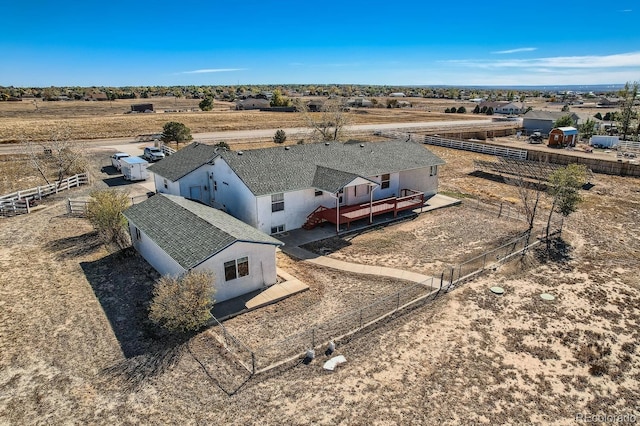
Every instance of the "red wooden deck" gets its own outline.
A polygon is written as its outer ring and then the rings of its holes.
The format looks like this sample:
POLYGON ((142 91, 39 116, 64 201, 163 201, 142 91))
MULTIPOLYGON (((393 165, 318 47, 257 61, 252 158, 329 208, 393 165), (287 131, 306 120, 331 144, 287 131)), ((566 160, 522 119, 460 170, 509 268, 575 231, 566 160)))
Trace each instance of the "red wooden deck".
POLYGON ((398 212, 418 208, 424 204, 424 193, 411 190, 402 190, 402 193, 410 194, 402 197, 393 197, 362 204, 347 206, 340 206, 339 209, 320 206, 308 216, 307 221, 302 228, 310 229, 325 221, 336 225, 339 219, 339 224, 347 224, 347 230, 353 221, 392 212, 396 217, 398 212))

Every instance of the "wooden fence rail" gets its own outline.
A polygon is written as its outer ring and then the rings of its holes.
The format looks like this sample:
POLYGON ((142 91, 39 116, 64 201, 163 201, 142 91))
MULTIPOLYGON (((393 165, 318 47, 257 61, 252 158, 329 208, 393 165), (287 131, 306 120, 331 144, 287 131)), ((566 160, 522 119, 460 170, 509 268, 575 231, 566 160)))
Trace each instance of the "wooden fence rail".
POLYGON ((456 149, 469 151, 522 160, 527 160, 527 151, 519 149, 507 148, 499 146, 485 144, 444 138, 435 136, 424 136, 424 143, 426 144, 440 146, 456 149))
POLYGON ((30 213, 30 208, 35 201, 47 196, 82 185, 88 184, 90 181, 88 173, 81 173, 51 184, 27 189, 0 196, 0 216, 12 216, 18 214, 30 213))

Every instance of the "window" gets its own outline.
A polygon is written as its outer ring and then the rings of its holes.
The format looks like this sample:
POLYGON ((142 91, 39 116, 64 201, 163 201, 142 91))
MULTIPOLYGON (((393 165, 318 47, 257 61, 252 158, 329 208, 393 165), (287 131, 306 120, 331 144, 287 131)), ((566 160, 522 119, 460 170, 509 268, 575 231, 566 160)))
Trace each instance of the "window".
POLYGON ((243 257, 236 260, 229 261, 224 263, 225 281, 229 281, 240 277, 249 276, 249 268, 248 257, 243 257))
POLYGON ((316 189, 315 194, 316 197, 321 196, 323 195, 323 191, 319 190, 317 190, 316 189))
POLYGON ((284 232, 285 230, 285 226, 283 223, 282 225, 272 226, 271 229, 271 234, 275 234, 284 232))
POLYGON ((214 180, 213 183, 213 190, 216 191, 217 191, 217 181, 214 180))
POLYGON ((168 184, 166 179, 164 179, 164 188, 167 189, 168 189, 168 184))
POLYGON ((382 175, 381 184, 381 189, 386 189, 390 187, 390 174, 384 174, 382 175))
POLYGON ((437 166, 430 166, 430 176, 434 176, 437 175, 437 166))
POLYGON ((136 227, 135 228, 135 232, 136 240, 141 240, 141 234, 140 230, 136 227))
POLYGON ((283 211, 284 209, 284 196, 283 192, 278 194, 274 194, 271 196, 272 208, 272 212, 283 211))

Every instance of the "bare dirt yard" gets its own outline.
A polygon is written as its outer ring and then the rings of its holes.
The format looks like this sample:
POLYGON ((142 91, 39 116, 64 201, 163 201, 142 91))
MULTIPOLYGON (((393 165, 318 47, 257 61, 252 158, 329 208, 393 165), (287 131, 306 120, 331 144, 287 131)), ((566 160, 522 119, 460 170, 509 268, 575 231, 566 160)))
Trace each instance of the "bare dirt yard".
MULTIPOLYGON (((577 415, 640 415, 640 233, 640 187, 637 180, 597 174, 594 188, 585 192, 581 209, 566 220, 563 234, 551 257, 537 250, 486 275, 337 347, 348 361, 332 374, 322 370, 323 354, 308 365, 296 364, 251 378, 239 388, 227 378, 238 374, 206 333, 176 339, 159 333, 144 318, 151 284, 158 275, 132 251, 111 252, 101 245, 86 220, 66 217, 62 197, 47 200, 42 211, 0 221, 0 424, 250 424, 255 422, 286 424, 574 424, 577 415), (505 289, 505 295, 496 296, 487 289, 497 284, 505 289), (552 302, 540 299, 543 291, 557 296, 552 302)), ((400 266, 404 255, 408 266, 422 272, 436 266, 410 256, 420 243, 428 256, 448 260, 475 252, 484 242, 486 230, 473 230, 456 207, 420 217, 412 229, 409 222, 355 238, 332 255, 349 255, 361 261, 400 266), (397 236, 385 249, 373 250, 369 244, 388 235, 397 236)), ((489 158, 466 152, 431 148, 448 163, 441 171, 441 188, 447 194, 515 204, 518 199, 512 186, 471 175, 473 158, 489 158)), ((337 312, 321 302, 324 292, 339 296, 344 285, 344 307, 354 303, 348 296, 359 281, 376 289, 370 296, 393 289, 396 283, 346 275, 280 257, 279 264, 315 285, 302 308, 312 313, 308 320, 337 312)), ((285 318, 298 298, 252 313, 254 321, 264 321, 264 333, 286 334, 287 330, 269 330, 270 321, 279 316, 285 318)), ((508 235, 510 225, 486 216, 482 225, 508 235)))

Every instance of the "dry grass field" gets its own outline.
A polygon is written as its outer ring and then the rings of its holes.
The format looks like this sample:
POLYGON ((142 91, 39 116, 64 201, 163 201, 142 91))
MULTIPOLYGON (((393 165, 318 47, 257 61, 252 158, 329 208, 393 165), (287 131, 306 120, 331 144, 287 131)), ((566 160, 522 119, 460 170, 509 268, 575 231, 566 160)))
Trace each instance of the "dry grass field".
MULTIPOLYGON (((44 201, 45 208, 34 214, 0 220, 0 424, 250 424, 258 422, 269 424, 573 424, 576 414, 640 415, 640 285, 637 273, 640 268, 640 192, 637 180, 598 175, 580 210, 565 221, 564 242, 551 258, 538 250, 434 301, 356 337, 336 349, 349 360, 332 374, 322 370, 323 355, 309 365, 297 364, 252 378, 229 397, 227 359, 204 333, 178 342, 159 334, 144 320, 144 306, 156 273, 131 251, 112 253, 100 245, 86 220, 65 217, 63 196, 44 201), (496 296, 487 289, 495 284, 505 288, 504 296, 496 296), (542 292, 551 292, 557 298, 550 302, 539 299, 542 292)), ((429 259, 421 263, 410 257, 418 243, 428 247, 427 255, 447 260, 476 250, 487 229, 474 230, 467 240, 459 220, 451 220, 460 208, 452 208, 352 239, 343 255, 398 266, 400 252, 416 270, 429 270, 429 259), (395 235, 393 249, 397 257, 370 248, 371 240, 395 235)), ((307 309, 320 318, 323 293, 341 294, 341 290, 370 285, 387 292, 394 284, 312 267, 281 256, 279 263, 315 286, 309 293, 251 314, 257 322, 284 315, 299 298, 310 297, 307 309)), ((432 147, 447 163, 441 174, 441 189, 448 193, 512 202, 518 199, 510 186, 472 176, 472 158, 488 158, 475 154, 432 147)), ((485 215, 479 223, 508 234, 511 225, 485 215)), ((91 188, 80 188, 73 196, 87 193, 91 188)))
MULTIPOLYGON (((51 136, 51 127, 62 125, 69 129, 70 139, 99 139, 123 137, 134 137, 141 134, 160 133, 164 124, 170 121, 182 122, 190 128, 193 133, 236 130, 304 127, 304 122, 300 114, 253 111, 235 111, 231 109, 234 104, 227 102, 216 102, 214 110, 207 112, 189 110, 197 108, 199 100, 190 99, 160 98, 149 100, 159 112, 146 114, 124 114, 130 110, 130 104, 139 103, 147 100, 122 100, 98 102, 75 101, 55 102, 37 102, 38 108, 31 102, 0 102, 0 143, 48 140, 51 136), (162 112, 165 110, 181 110, 185 112, 162 112)), ((364 124, 473 119, 478 117, 471 114, 443 114, 446 104, 464 105, 473 108, 474 104, 460 102, 436 100, 430 103, 420 99, 410 99, 416 103, 416 108, 391 109, 383 108, 353 109, 349 114, 352 124, 364 124)))

